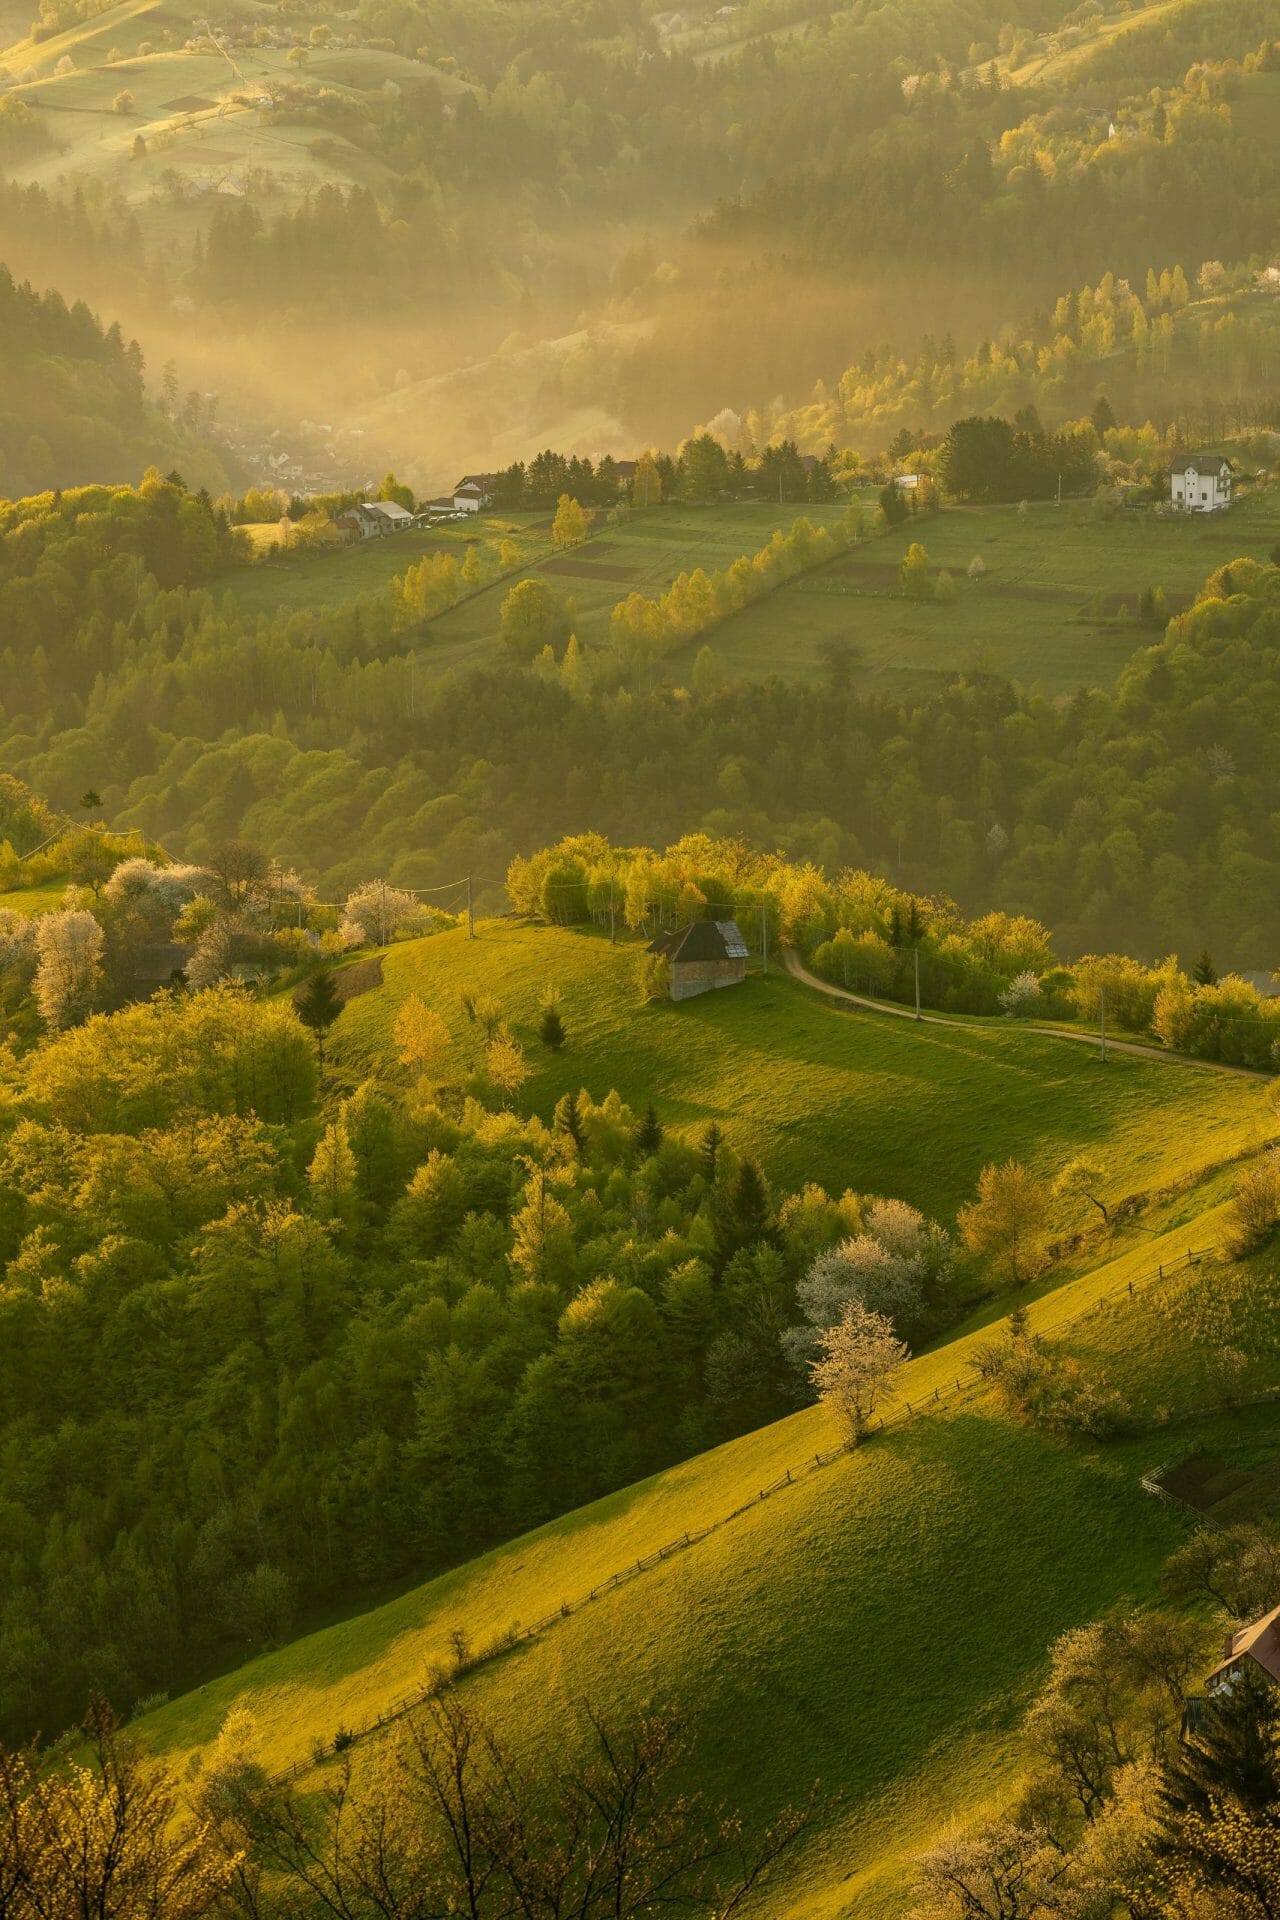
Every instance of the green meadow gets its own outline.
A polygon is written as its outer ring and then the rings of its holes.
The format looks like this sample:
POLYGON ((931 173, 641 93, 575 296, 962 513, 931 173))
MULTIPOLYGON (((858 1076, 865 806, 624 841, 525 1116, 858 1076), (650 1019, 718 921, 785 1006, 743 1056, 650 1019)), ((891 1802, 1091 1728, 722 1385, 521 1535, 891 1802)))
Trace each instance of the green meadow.
POLYGON ((0 893, 0 910, 10 910, 26 916, 35 916, 55 909, 61 905, 67 883, 64 878, 39 885, 0 893))
POLYGON ((944 1218, 970 1197, 982 1165, 1013 1156, 1049 1175, 1083 1149, 1104 1155, 1113 1195, 1145 1194, 1188 1181, 1269 1139, 1274 1125, 1264 1086, 1176 1061, 1114 1054, 1105 1066, 1079 1042, 1032 1034, 1003 1022, 976 1029, 927 1025, 839 1007, 777 971, 681 1005, 638 1006, 635 983, 638 942, 610 945, 607 935, 525 925, 507 919, 480 921, 474 942, 461 929, 394 946, 383 956, 384 985, 351 1001, 332 1032, 331 1052, 344 1075, 362 1077, 393 1057, 394 1015, 411 992, 439 1011, 455 1036, 459 1078, 478 1056, 483 1038, 459 1004, 463 991, 494 996, 534 1069, 520 1105, 549 1119, 560 1094, 583 1086, 599 1099, 612 1087, 635 1109, 652 1099, 664 1123, 695 1133, 714 1120, 785 1189, 816 1180, 829 1189, 892 1192, 944 1218), (565 1052, 551 1055, 537 1038, 540 999, 549 985, 559 994, 569 1039, 565 1052))
MULTIPOLYGON (((816 678, 827 672, 832 648, 846 648, 855 678, 897 690, 977 668, 1055 693, 1111 683, 1136 649, 1159 637, 1137 621, 1138 599, 1145 587, 1162 587, 1173 611, 1188 604, 1209 572, 1239 554, 1265 558, 1280 535, 1280 496, 1260 491, 1212 522, 1159 520, 1146 511, 1124 510, 1108 521, 1096 521, 1081 504, 946 509, 876 537, 764 597, 657 665, 655 672, 674 684, 687 683, 697 651, 707 643, 733 676, 816 678), (908 601, 899 590, 899 562, 916 539, 925 545, 934 572, 949 571, 957 590, 953 603, 908 601), (976 580, 967 571, 976 557, 985 569, 976 580)), ((606 645, 612 608, 631 591, 659 596, 681 570, 726 568, 738 555, 754 553, 799 513, 829 525, 844 509, 751 503, 701 507, 674 505, 598 526, 588 543, 562 555, 551 552, 549 515, 496 517, 364 543, 357 548, 272 560, 225 582, 248 612, 348 602, 378 591, 429 551, 465 552, 468 542, 515 539, 522 565, 427 624, 417 654, 425 671, 436 674, 493 660, 503 598, 519 577, 538 577, 574 601, 576 632, 586 648, 606 645)))
MULTIPOLYGON (((1208 521, 1157 519, 1147 511, 1122 509, 1112 521, 1095 522, 1085 506, 953 508, 908 523, 748 607, 708 637, 733 675, 819 675, 832 646, 848 646, 855 672, 902 690, 926 678, 979 668, 1053 693, 1110 684, 1135 650, 1159 637, 1137 623, 1138 599, 1145 587, 1162 587, 1174 611, 1189 602, 1207 574, 1239 554, 1265 559, 1280 534, 1280 499, 1271 491, 1243 499, 1226 516, 1208 521), (912 540, 925 545, 932 568, 950 572, 957 592, 953 603, 908 601, 898 589, 898 567, 912 540), (972 581, 967 570, 978 557, 986 570, 972 581)), ((687 671, 692 649, 670 663, 687 671)))
MULTIPOLYGON (((545 1753, 579 1738, 583 1700, 620 1719, 656 1705, 689 1715, 696 1727, 699 1782, 761 1824, 819 1784, 824 1817, 759 1904, 759 1912, 881 1920, 902 1911, 912 1857, 948 1823, 996 1812, 1020 1775, 1016 1730, 1057 1634, 1104 1611, 1156 1598, 1160 1565, 1182 1536, 1179 1523, 1137 1484, 1170 1447, 1159 1428, 1119 1445, 1058 1442, 1000 1415, 980 1392, 967 1389, 821 1469, 798 1471, 834 1438, 824 1411, 813 1408, 728 1444, 517 1540, 377 1609, 306 1637, 152 1713, 140 1726, 151 1748, 184 1770, 237 1701, 252 1707, 262 1760, 274 1768, 309 1759, 313 1743, 367 1724, 448 1661, 449 1635, 461 1630, 478 1650, 567 1603, 569 1611, 539 1635, 484 1663, 461 1683, 462 1696, 518 1744, 545 1753), (797 1479, 702 1540, 583 1607, 573 1604, 614 1572, 727 1515, 792 1469, 797 1479)), ((1168 1349, 1145 1338, 1161 1300, 1159 1286, 1127 1297, 1127 1280, 1177 1256, 1180 1236, 1154 1239, 1032 1304, 1031 1326, 1048 1332, 1080 1313, 1107 1324, 1158 1393, 1168 1349)), ((978 1335, 912 1361, 898 1391, 899 1412, 965 1375, 978 1335)), ((1223 1421, 1212 1416, 1189 1437, 1221 1443, 1223 1421)), ((1275 1436, 1274 1411, 1253 1422, 1255 1437, 1275 1436)), ((1202 1243, 1216 1228, 1211 1217, 1195 1229, 1202 1243)))

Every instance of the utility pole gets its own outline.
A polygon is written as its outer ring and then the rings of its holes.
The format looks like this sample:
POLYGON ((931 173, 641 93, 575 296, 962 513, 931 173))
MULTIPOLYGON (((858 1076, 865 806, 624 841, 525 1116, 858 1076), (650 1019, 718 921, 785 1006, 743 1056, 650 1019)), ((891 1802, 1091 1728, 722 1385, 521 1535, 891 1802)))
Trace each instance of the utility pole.
POLYGON ((390 932, 387 921, 386 884, 383 878, 381 885, 380 929, 382 945, 388 944, 390 937, 390 932))
POLYGON ((920 1021, 922 1017, 921 1012, 919 963, 919 950, 918 945, 913 951, 915 999, 915 1020, 920 1021))
POLYGON ((609 906, 610 934, 611 944, 616 944, 615 907, 614 892, 614 881, 611 874, 610 881, 609 906))
POLYGON ((1062 477, 1061 472, 1059 472, 1057 482, 1057 489, 1056 504, 1059 508, 1061 504, 1062 477))
POLYGON ((466 908, 467 924, 467 936, 468 940, 474 939, 473 898, 472 876, 470 871, 466 877, 467 891, 467 904, 466 908))
POLYGON ((1105 983, 1100 987, 1100 1059, 1104 1064, 1107 1058, 1105 1009, 1105 983))
POLYGON ((761 902, 761 933, 763 972, 766 976, 769 971, 767 902, 761 902))

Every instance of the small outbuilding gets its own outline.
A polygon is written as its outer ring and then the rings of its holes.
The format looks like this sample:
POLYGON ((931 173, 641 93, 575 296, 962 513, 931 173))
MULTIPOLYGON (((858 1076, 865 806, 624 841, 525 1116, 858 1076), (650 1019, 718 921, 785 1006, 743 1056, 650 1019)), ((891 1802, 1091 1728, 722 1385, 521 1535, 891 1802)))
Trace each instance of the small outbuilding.
POLYGON ((670 999, 681 1001, 705 992, 742 983, 746 976, 747 945, 736 922, 701 919, 657 936, 649 945, 648 952, 664 955, 670 964, 670 999))

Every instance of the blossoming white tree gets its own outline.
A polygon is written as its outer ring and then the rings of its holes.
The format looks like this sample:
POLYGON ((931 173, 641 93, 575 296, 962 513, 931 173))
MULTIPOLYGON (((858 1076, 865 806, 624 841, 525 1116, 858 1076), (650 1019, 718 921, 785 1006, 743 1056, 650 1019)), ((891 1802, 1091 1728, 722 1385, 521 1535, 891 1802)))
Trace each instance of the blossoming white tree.
POLYGON ((855 1300, 845 1305, 840 1322, 820 1335, 820 1356, 811 1366, 811 1376, 822 1402, 833 1414, 846 1438, 855 1446, 864 1437, 873 1414, 891 1392, 895 1379, 908 1357, 908 1348, 895 1334, 890 1319, 871 1311, 855 1300))

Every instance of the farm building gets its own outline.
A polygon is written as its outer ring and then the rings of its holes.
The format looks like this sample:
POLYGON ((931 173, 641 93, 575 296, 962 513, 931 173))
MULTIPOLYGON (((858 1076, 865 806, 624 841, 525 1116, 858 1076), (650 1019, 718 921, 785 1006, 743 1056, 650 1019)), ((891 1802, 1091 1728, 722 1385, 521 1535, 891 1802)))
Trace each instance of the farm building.
POLYGON ((388 501, 357 502, 354 507, 338 515, 334 524, 341 530, 362 539, 366 539, 407 530, 414 525, 414 516, 397 503, 388 501))
POLYGON ((454 488, 452 499, 455 511, 478 512, 489 506, 491 497, 492 476, 485 474, 466 475, 454 488))
POLYGON ((648 950, 652 953, 665 955, 670 964, 670 998, 676 1002, 705 992, 741 983, 745 978, 745 965, 748 949, 736 922, 701 919, 660 935, 651 942, 648 950))
POLYGON ((1171 469, 1171 501, 1176 510, 1188 512, 1211 512, 1229 507, 1231 503, 1232 472, 1230 462, 1222 455, 1188 456, 1176 462, 1171 469))
POLYGON ((1246 1672, 1256 1677, 1261 1676, 1272 1682, 1280 1682, 1280 1607, 1276 1607, 1258 1620, 1227 1636, 1222 1660, 1207 1677, 1207 1686, 1211 1694, 1231 1684, 1239 1674, 1246 1672))

